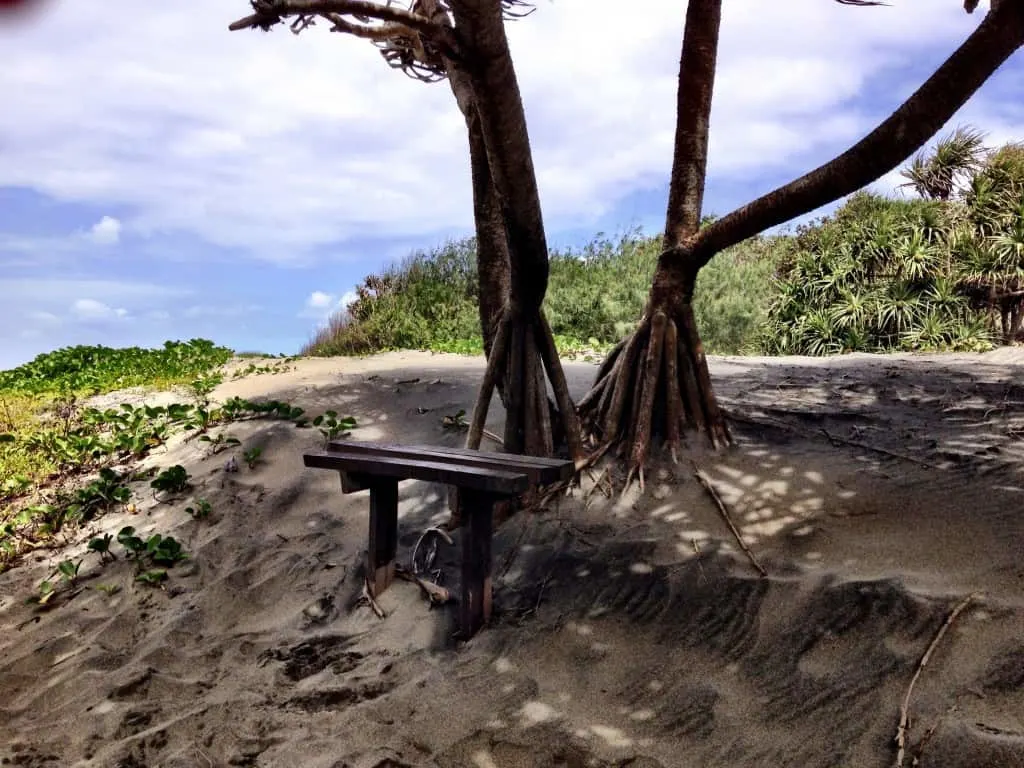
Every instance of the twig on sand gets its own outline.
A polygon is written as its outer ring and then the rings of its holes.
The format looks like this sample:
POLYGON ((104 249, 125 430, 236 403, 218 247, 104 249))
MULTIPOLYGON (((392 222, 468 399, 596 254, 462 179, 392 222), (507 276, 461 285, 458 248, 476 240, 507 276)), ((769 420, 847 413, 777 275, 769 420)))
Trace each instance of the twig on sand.
POLYGON ((899 722, 894 740, 897 746, 896 768, 902 768, 904 760, 906 745, 906 736, 909 725, 909 704, 912 693, 918 679, 929 661, 932 654, 945 634, 960 614, 975 599, 979 597, 979 593, 972 593, 959 602, 946 619, 935 635, 918 664, 915 672, 907 688, 901 705, 899 722))
POLYGON ((696 539, 691 539, 692 546, 697 559, 696 561, 698 566, 701 581, 706 585, 708 581, 701 562, 701 553, 696 539))
POLYGON ((435 583, 422 578, 400 566, 396 566, 395 574, 397 578, 412 582, 418 585, 426 597, 431 606, 444 604, 452 600, 451 595, 448 589, 435 583))
POLYGON ((362 592, 360 598, 360 602, 366 602, 377 616, 382 619, 386 618, 386 613, 377 602, 370 592, 368 581, 364 580, 362 592))
POLYGON ((762 577, 767 577, 768 573, 756 558, 742 537, 739 531, 732 521, 728 508, 706 475, 694 465, 695 475, 715 503, 719 511, 739 545, 750 561, 762 577))
MULTIPOLYGON (((919 458, 877 446, 863 441, 845 438, 833 434, 822 428, 817 431, 822 434, 834 445, 844 445, 857 448, 932 469, 942 469, 942 467, 919 458)), ((756 417, 747 413, 742 413, 730 408, 727 413, 727 419, 734 421, 763 426, 773 426, 810 437, 815 435, 816 431, 805 429, 789 423, 784 420, 767 416, 756 417)))
POLYGON ((503 446, 504 444, 503 438, 492 432, 486 429, 481 432, 483 436, 488 438, 500 446, 503 446))

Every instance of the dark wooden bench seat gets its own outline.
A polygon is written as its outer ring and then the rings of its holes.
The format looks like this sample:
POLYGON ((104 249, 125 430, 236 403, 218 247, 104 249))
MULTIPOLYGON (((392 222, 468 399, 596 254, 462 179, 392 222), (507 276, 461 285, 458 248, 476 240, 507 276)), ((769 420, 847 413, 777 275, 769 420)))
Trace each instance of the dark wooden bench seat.
POLYGON ((461 512, 464 519, 460 613, 460 631, 463 637, 471 637, 491 616, 491 544, 494 506, 501 501, 519 496, 531 488, 568 480, 574 472, 573 461, 434 446, 402 445, 348 441, 332 441, 325 450, 304 455, 304 464, 309 467, 339 471, 343 493, 370 490, 370 507, 367 579, 370 595, 377 596, 394 581, 398 539, 397 498, 398 481, 409 479, 441 483, 458 489, 461 512))

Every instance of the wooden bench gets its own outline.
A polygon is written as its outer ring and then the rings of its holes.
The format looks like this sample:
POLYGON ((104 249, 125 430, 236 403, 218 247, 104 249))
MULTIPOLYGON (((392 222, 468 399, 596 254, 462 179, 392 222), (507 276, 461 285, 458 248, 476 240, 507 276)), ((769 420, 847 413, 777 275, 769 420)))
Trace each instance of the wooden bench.
POLYGON ((489 620, 491 612, 491 544, 494 506, 501 501, 517 497, 530 489, 569 479, 574 471, 573 461, 462 449, 414 445, 408 446, 348 441, 334 441, 323 451, 304 455, 304 466, 339 471, 343 493, 370 490, 369 536, 367 578, 369 593, 376 597, 394 581, 398 531, 398 482, 408 479, 442 483, 457 488, 464 523, 459 627, 461 635, 467 639, 489 620))

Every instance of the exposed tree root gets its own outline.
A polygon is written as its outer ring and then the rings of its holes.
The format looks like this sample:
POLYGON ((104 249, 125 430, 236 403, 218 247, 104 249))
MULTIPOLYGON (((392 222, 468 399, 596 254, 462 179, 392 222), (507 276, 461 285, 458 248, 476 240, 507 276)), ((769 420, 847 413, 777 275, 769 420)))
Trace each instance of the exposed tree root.
MULTIPOLYGON (((466 448, 480 450, 489 408, 499 381, 505 394, 506 419, 502 443, 505 452, 539 456, 552 456, 560 442, 557 438, 564 438, 571 459, 581 468, 587 460, 583 446, 579 418, 559 362, 557 350, 550 327, 543 315, 539 313, 528 319, 515 313, 511 307, 506 307, 498 323, 484 375, 467 434, 466 448), (554 399, 553 408, 548 395, 549 381, 554 399)), ((549 494, 538 488, 517 500, 499 505, 495 512, 495 527, 519 509, 547 499, 549 494)), ((450 531, 463 525, 456 490, 449 491, 449 504, 452 514, 445 527, 450 531)))
POLYGON ((687 431, 699 431, 706 435, 714 449, 731 444, 731 436, 712 389, 705 357, 690 305, 685 305, 672 318, 662 309, 648 313, 634 333, 612 351, 599 369, 595 384, 579 403, 578 408, 586 435, 600 446, 614 446, 618 455, 627 457, 629 470, 627 487, 635 475, 643 484, 643 470, 655 437, 661 437, 673 460, 677 462, 682 435, 687 431))
POLYGON ((503 380, 507 409, 503 445, 507 452, 550 457, 554 453, 556 428, 559 435, 564 436, 571 458, 579 462, 584 456, 577 412, 570 396, 551 330, 545 318, 540 313, 531 320, 516 318, 511 308, 506 308, 498 324, 479 394, 470 423, 466 446, 471 449, 479 449, 490 404, 499 380, 503 380), (550 407, 548 396, 548 381, 550 381, 556 408, 550 407))

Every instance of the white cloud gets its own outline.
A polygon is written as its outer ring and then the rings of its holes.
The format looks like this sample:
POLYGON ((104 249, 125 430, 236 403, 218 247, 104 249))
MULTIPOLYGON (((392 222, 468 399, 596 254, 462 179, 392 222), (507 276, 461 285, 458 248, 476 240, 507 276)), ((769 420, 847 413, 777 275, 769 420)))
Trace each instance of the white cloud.
POLYGON ((98 222, 93 225, 89 233, 90 239, 97 244, 106 245, 116 244, 119 240, 122 227, 121 222, 116 218, 109 216, 103 216, 98 222))
POLYGON ((140 301, 149 301, 187 296, 192 290, 160 284, 123 280, 57 278, 53 279, 35 278, 0 278, 0 295, 5 296, 5 302, 33 305, 43 304, 64 307, 83 296, 110 304, 116 304, 140 301))
POLYGON ((330 307, 333 301, 334 297, 330 294, 320 291, 314 291, 307 300, 306 305, 308 309, 322 309, 330 307))
POLYGON ((40 325, 53 326, 58 325, 62 322, 57 315, 51 312, 34 310, 26 313, 26 317, 31 321, 40 325))
POLYGON ((90 298, 80 298, 73 302, 70 308, 71 314, 79 320, 88 321, 100 321, 118 319, 122 319, 128 316, 128 311, 123 308, 114 308, 100 301, 90 298))
POLYGON ((341 297, 338 303, 339 307, 346 309, 358 299, 358 295, 353 289, 344 293, 341 297))
POLYGON ((185 308, 182 312, 182 316, 190 319, 203 318, 236 318, 262 310, 261 306, 257 304, 237 304, 203 305, 193 305, 185 308))
MULTIPOLYGON (((56 3, 15 31, 1 31, 5 54, 19 66, 0 69, 5 162, 0 168, 0 185, 22 185, 57 198, 131 209, 130 225, 142 234, 178 230, 264 258, 301 258, 304 247, 386 233, 395 237, 422 236, 471 226, 470 188, 463 122, 446 85, 423 86, 389 69, 370 45, 316 28, 297 37, 280 27, 271 34, 226 31, 227 24, 249 10, 245 0, 190 0, 170 5, 107 0, 102 4, 56 3)), ((612 0, 558 0, 509 26, 548 225, 585 226, 623 197, 664 181, 670 165, 678 54, 685 4, 653 0, 635 0, 629 6, 638 23, 622 24, 621 4, 612 0)), ((731 0, 726 5, 712 128, 711 181, 750 179, 762 171, 809 170, 808 158, 844 148, 879 117, 854 111, 849 104, 884 69, 925 60, 935 65, 979 23, 982 14, 966 15, 954 0, 926 4, 902 0, 887 8, 851 8, 825 0, 731 0)), ((907 95, 917 83, 907 82, 880 89, 886 112, 907 95)), ((1000 117, 1013 134, 1024 131, 1024 114, 1006 107, 1000 117)), ((992 115, 991 103, 975 98, 965 114, 992 115)), ((120 222, 110 218, 105 237, 117 238, 120 222)))
POLYGON ((306 300, 304 307, 297 315, 302 318, 310 318, 325 322, 335 312, 344 310, 358 298, 357 293, 353 290, 347 291, 339 297, 335 294, 315 289, 306 300))

